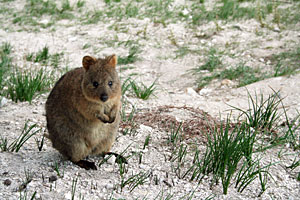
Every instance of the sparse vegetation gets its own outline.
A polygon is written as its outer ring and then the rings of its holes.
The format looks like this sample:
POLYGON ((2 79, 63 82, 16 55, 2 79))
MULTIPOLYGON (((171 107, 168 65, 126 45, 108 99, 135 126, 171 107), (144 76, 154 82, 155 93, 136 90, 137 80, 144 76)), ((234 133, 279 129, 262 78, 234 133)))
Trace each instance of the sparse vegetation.
POLYGON ((51 87, 53 80, 51 73, 47 72, 43 69, 40 69, 40 70, 36 72, 32 71, 27 71, 23 72, 16 70, 12 72, 9 80, 9 84, 7 90, 7 96, 16 102, 21 101, 27 101, 31 103, 33 99, 38 93, 42 93, 46 91, 51 87))
POLYGON ((149 86, 147 86, 142 83, 137 83, 136 81, 132 80, 130 82, 131 89, 133 93, 137 97, 144 100, 150 99, 149 98, 153 93, 156 89, 155 85, 156 83, 156 81, 155 81, 149 86))
POLYGON ((56 172, 58 177, 63 178, 64 176, 64 169, 61 173, 60 164, 56 162, 55 163, 53 167, 54 171, 56 172))
POLYGON ((142 185, 146 182, 150 175, 150 172, 141 172, 137 174, 132 176, 125 180, 122 179, 121 185, 121 189, 128 185, 128 186, 130 190, 131 193, 137 186, 142 185))
MULTIPOLYGON (((12 47, 9 43, 4 43, 2 47, 0 52, 1 56, 0 69, 0 88, 1 90, 0 95, 6 96, 16 102, 21 101, 27 101, 31 103, 33 99, 38 93, 42 93, 48 90, 52 86, 53 82, 53 76, 52 72, 46 71, 46 69, 42 68, 37 71, 31 70, 26 70, 22 71, 20 70, 12 64, 12 57, 10 56, 12 47)), ((41 62, 46 63, 52 56, 54 63, 57 65, 59 61, 59 55, 49 55, 47 46, 42 51, 38 52, 34 59, 35 62, 41 62)), ((30 59, 33 59, 33 54, 31 54, 30 59)), ((27 56, 27 60, 29 60, 29 56, 27 56)))
POLYGON ((39 151, 42 151, 43 148, 45 135, 43 135, 40 141, 36 136, 35 140, 39 151))
POLYGON ((84 196, 81 195, 81 192, 78 196, 78 198, 74 198, 76 197, 75 193, 76 194, 77 187, 78 177, 74 177, 72 181, 71 195, 71 199, 73 200, 77 199, 82 200, 84 200, 84 196))
POLYGON ((20 133, 19 137, 9 144, 7 138, 1 136, 1 141, 0 145, 1 151, 7 151, 14 152, 18 152, 21 148, 26 142, 28 140, 33 136, 37 134, 37 133, 41 130, 36 128, 37 126, 37 124, 33 124, 29 126, 29 121, 26 121, 23 129, 21 135, 20 133))
MULTIPOLYGON (((280 130, 278 120, 283 113, 279 114, 279 105, 282 105, 282 101, 277 94, 280 92, 275 92, 265 100, 262 95, 258 98, 257 94, 254 99, 249 93, 249 110, 244 110, 233 107, 242 113, 238 122, 234 123, 230 121, 229 117, 224 121, 217 124, 206 133, 207 141, 207 147, 203 156, 201 157, 198 149, 192 151, 178 139, 178 134, 181 126, 175 128, 167 142, 175 147, 170 160, 177 163, 173 169, 178 178, 184 179, 188 177, 190 181, 196 181, 200 184, 204 177, 210 175, 210 180, 212 185, 221 182, 223 187, 223 193, 227 194, 229 186, 234 182, 238 192, 243 192, 245 188, 251 184, 255 179, 259 179, 261 190, 260 195, 267 190, 269 181, 273 178, 269 168, 279 163, 273 162, 262 165, 261 160, 257 154, 269 148, 273 148, 275 145, 283 145, 291 143, 291 135, 289 138, 284 131, 281 139, 277 138, 273 140, 266 140, 265 135, 271 134, 276 130, 280 130), (187 159, 186 158, 189 151, 194 152, 194 156, 187 159), (258 140, 263 142, 264 146, 258 145, 258 140), (186 167, 187 163, 191 163, 186 167)), ((287 167, 292 168, 299 165, 299 161, 295 158, 292 164, 287 167)), ((285 129, 290 130, 290 124, 285 129)), ((295 124, 291 126, 295 128, 295 124)))
POLYGON ((255 95, 255 100, 248 92, 249 100, 249 108, 248 110, 244 110, 237 108, 233 107, 241 112, 242 116, 246 116, 248 126, 258 130, 270 132, 275 128, 276 128, 280 116, 278 112, 280 103, 281 103, 281 99, 278 91, 271 95, 265 100, 263 94, 261 94, 259 98, 258 95, 255 95))
POLYGON ((24 25, 39 26, 43 28, 46 28, 56 23, 56 21, 63 19, 71 19, 75 17, 73 13, 72 13, 74 5, 70 5, 70 4, 69 0, 67 0, 61 1, 60 5, 55 2, 57 1, 51 0, 44 1, 42 0, 27 0, 25 5, 24 8, 24 12, 18 13, 16 13, 12 16, 14 17, 12 22, 15 24, 24 25), (51 20, 42 21, 42 23, 40 19, 44 16, 49 16, 51 20))
POLYGON ((205 64, 201 65, 198 68, 192 69, 196 72, 202 72, 200 71, 206 70, 210 72, 212 72, 216 69, 221 68, 223 64, 222 63, 218 54, 217 56, 217 50, 213 48, 209 50, 208 56, 207 60, 205 64))
POLYGON ((299 60, 299 49, 294 50, 296 51, 285 52, 278 55, 272 55, 271 59, 273 63, 276 63, 273 68, 270 72, 265 72, 258 67, 248 66, 243 63, 240 63, 234 67, 225 68, 219 55, 217 55, 215 49, 210 49, 206 62, 202 65, 191 70, 191 72, 199 77, 197 80, 198 88, 203 88, 216 78, 222 80, 227 79, 232 80, 237 82, 237 87, 242 87, 261 80, 268 78, 295 74, 299 69, 298 65, 296 64, 299 60))
POLYGON ((48 65, 52 66, 56 68, 59 66, 61 59, 61 58, 63 55, 63 53, 56 53, 51 55, 49 52, 49 48, 50 47, 46 46, 41 50, 36 53, 37 54, 31 53, 27 55, 26 56, 26 60, 29 61, 37 63, 40 63, 44 65, 48 65))
POLYGON ((0 84, 0 96, 5 94, 3 91, 4 88, 6 84, 8 73, 11 70, 12 66, 12 59, 10 56, 10 54, 12 50, 12 46, 8 43, 3 43, 1 47, 0 48, 0 84))
POLYGON ((260 72, 260 69, 254 69, 241 63, 235 67, 231 67, 227 69, 222 69, 216 70, 220 64, 216 64, 215 62, 219 63, 221 61, 216 61, 214 57, 213 58, 208 60, 208 62, 198 68, 193 69, 194 73, 198 75, 198 81, 197 79, 198 88, 202 88, 207 85, 212 81, 215 79, 218 79, 222 80, 227 79, 231 80, 236 81, 238 82, 237 87, 241 87, 250 84, 264 79, 271 76, 264 74, 260 72), (209 70, 208 74, 205 70, 209 70))
POLYGON ((123 57, 119 57, 118 60, 118 64, 120 65, 124 65, 131 64, 137 61, 138 60, 138 56, 137 55, 140 51, 138 47, 136 46, 131 46, 129 50, 129 52, 128 56, 123 57))
POLYGON ((133 95, 138 98, 145 100, 149 99, 150 96, 153 95, 153 94, 157 88, 156 87, 156 81, 155 81, 149 86, 147 86, 141 82, 138 82, 134 80, 129 77, 125 80, 123 81, 122 88, 122 94, 128 93, 133 95))
POLYGON ((274 67, 274 77, 280 76, 291 75, 296 73, 299 72, 300 68, 299 66, 300 58, 300 48, 297 48, 290 51, 280 53, 271 57, 271 61, 275 64, 274 67))

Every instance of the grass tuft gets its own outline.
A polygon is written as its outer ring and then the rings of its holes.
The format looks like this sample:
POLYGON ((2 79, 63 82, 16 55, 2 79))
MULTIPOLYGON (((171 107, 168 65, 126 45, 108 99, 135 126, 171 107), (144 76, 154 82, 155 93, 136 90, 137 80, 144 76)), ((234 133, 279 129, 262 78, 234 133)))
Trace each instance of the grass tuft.
POLYGON ((254 161, 245 161, 235 177, 236 181, 235 188, 237 188, 238 192, 242 193, 247 186, 252 183, 255 179, 259 177, 261 186, 262 193, 261 194, 266 190, 266 187, 268 176, 272 177, 271 176, 270 171, 269 173, 270 166, 277 164, 275 163, 271 163, 265 166, 261 167, 260 164, 260 159, 258 159, 254 161))
POLYGON ((16 102, 21 101, 27 101, 31 103, 33 99, 37 94, 38 93, 42 93, 47 91, 50 87, 52 83, 52 80, 51 75, 48 74, 44 69, 40 69, 40 70, 36 72, 30 71, 21 72, 17 70, 16 70, 12 73, 10 78, 8 87, 7 92, 8 97, 12 99, 12 100, 16 102))
POLYGON ((299 47, 295 49, 277 54, 271 56, 270 60, 274 63, 276 63, 274 68, 275 71, 273 76, 275 77, 280 76, 291 75, 295 73, 300 70, 299 64, 300 60, 300 49, 299 47))
POLYGON ((274 129, 275 129, 280 116, 278 112, 279 106, 281 102, 280 93, 279 91, 268 96, 268 97, 265 101, 262 93, 259 99, 258 95, 255 95, 255 99, 248 93, 249 109, 247 110, 242 110, 242 109, 231 106, 239 111, 241 111, 242 115, 240 116, 245 116, 247 120, 248 125, 253 128, 257 130, 270 132, 274 129))
POLYGON ((138 83, 131 79, 130 84, 133 95, 134 93, 137 98, 139 98, 145 100, 149 99, 149 97, 153 94, 156 89, 157 88, 155 86, 156 82, 155 80, 150 86, 147 86, 142 83, 138 83))
POLYGON ((44 65, 50 65, 55 67, 56 68, 58 67, 60 62, 63 55, 63 53, 59 53, 51 54, 49 52, 49 48, 48 46, 44 46, 43 49, 34 54, 35 53, 31 53, 27 55, 26 56, 26 60, 29 61, 37 63, 41 63, 44 65))
POLYGON ((220 59, 220 57, 221 56, 217 55, 217 50, 213 48, 212 47, 209 51, 207 61, 206 59, 206 63, 198 67, 193 69, 193 72, 197 73, 198 72, 202 72, 200 71, 206 70, 210 72, 212 72, 216 69, 221 68, 223 65, 220 59))
POLYGON ((141 172, 135 175, 133 175, 126 180, 122 179, 121 185, 121 189, 125 187, 127 184, 130 190, 131 193, 137 186, 142 185, 148 181, 146 180, 150 177, 151 173, 149 172, 141 172))
POLYGON ((121 87, 122 95, 123 95, 127 93, 130 93, 134 95, 138 98, 145 100, 149 99, 150 96, 155 92, 156 88, 156 81, 155 81, 149 86, 144 85, 146 84, 135 82, 137 81, 133 80, 129 77, 123 81, 122 88, 121 87))
MULTIPOLYGON (((255 153, 260 152, 278 145, 283 144, 290 143, 292 147, 296 150, 300 142, 296 135, 300 125, 299 121, 300 115, 290 122, 287 117, 286 112, 282 104, 282 100, 279 96, 279 92, 275 92, 266 98, 256 95, 254 99, 248 92, 249 104, 249 109, 244 110, 234 107, 233 108, 241 112, 240 116, 237 123, 232 123, 229 119, 230 115, 226 120, 219 123, 207 133, 207 146, 204 155, 200 158, 200 151, 196 149, 191 163, 184 173, 181 174, 181 168, 186 163, 185 158, 187 151, 185 147, 181 144, 179 148, 172 153, 178 156, 170 161, 174 162, 176 159, 180 165, 178 164, 174 171, 179 178, 183 178, 190 177, 190 181, 196 181, 200 184, 204 177, 211 175, 211 184, 217 184, 221 182, 223 189, 223 193, 227 195, 229 186, 234 184, 238 192, 243 192, 254 180, 259 179, 261 190, 260 195, 267 190, 268 181, 273 178, 270 172, 270 167, 278 163, 270 163, 265 165, 261 165, 260 161, 257 157, 253 158, 255 153), (282 105, 284 113, 286 117, 286 132, 273 134, 277 130, 279 130, 279 118, 282 114, 279 113, 279 105, 282 105), (273 139, 266 140, 269 145, 261 147, 257 145, 257 140, 265 142, 264 134, 272 135, 273 139), (244 117, 241 121, 242 116, 244 117)), ((292 164, 286 167, 294 169, 299 166, 299 159, 295 158, 292 164)))
POLYGON ((140 51, 138 47, 137 46, 134 46, 130 47, 129 51, 129 55, 124 57, 119 57, 118 60, 118 64, 120 65, 124 65, 131 64, 137 61, 138 59, 138 55, 137 55, 140 51))
POLYGON ((76 4, 77 8, 81 8, 84 7, 84 6, 86 2, 83 0, 78 0, 76 4))
POLYGON ((174 147, 178 145, 177 144, 183 140, 182 125, 182 121, 177 128, 173 123, 170 127, 170 136, 169 134, 167 142, 168 142, 168 143, 173 145, 174 147))
POLYGON ((15 140, 10 144, 8 144, 7 138, 5 138, 1 137, 1 141, 0 145, 1 151, 18 152, 25 143, 28 140, 33 136, 40 131, 40 129, 36 129, 37 125, 37 124, 28 125, 29 121, 26 121, 23 129, 22 132, 16 140, 15 140))

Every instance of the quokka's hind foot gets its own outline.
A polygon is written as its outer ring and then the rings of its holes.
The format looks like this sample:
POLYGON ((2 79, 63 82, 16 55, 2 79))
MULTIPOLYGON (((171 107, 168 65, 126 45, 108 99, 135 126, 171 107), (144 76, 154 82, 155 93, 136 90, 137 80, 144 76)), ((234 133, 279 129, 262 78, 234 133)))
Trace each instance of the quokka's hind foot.
POLYGON ((81 160, 77 162, 72 162, 75 164, 80 167, 85 169, 88 170, 92 169, 93 170, 97 170, 97 168, 94 162, 92 162, 84 160, 81 160))

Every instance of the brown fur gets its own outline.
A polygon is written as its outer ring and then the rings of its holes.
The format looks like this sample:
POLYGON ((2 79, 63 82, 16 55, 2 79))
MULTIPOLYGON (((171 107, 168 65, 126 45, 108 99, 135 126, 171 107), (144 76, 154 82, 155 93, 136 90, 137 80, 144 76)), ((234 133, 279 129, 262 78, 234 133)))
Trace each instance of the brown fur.
POLYGON ((83 67, 75 69, 66 73, 56 84, 49 96, 46 103, 46 112, 47 126, 49 133, 49 137, 52 142, 54 148, 73 162, 77 162, 91 154, 100 154, 108 152, 114 143, 120 120, 120 115, 119 113, 121 105, 120 101, 121 95, 121 86, 119 78, 115 68, 117 61, 116 55, 112 55, 104 59, 96 59, 92 57, 86 56, 82 60, 83 67), (100 99, 104 96, 108 97, 106 101, 100 99), (111 80, 113 86, 108 86, 111 80))

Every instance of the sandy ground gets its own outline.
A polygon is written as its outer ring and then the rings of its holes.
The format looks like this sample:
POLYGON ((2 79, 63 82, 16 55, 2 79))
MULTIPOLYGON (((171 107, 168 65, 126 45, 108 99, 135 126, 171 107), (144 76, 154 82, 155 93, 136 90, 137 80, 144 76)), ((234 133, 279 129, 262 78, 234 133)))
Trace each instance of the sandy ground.
MULTIPOLYGON (((14 24, 7 24, 0 29, 0 43, 9 42, 13 47, 13 63, 19 68, 36 68, 40 65, 25 61, 25 55, 31 52, 36 52, 47 45, 51 53, 64 52, 64 58, 59 68, 67 66, 71 68, 80 67, 82 56, 89 55, 103 56, 114 53, 121 56, 126 56, 129 50, 121 46, 107 46, 105 42, 113 39, 117 36, 119 41, 138 40, 138 32, 148 25, 146 39, 139 39, 139 43, 142 47, 142 52, 138 61, 133 64, 134 68, 120 72, 120 76, 124 79, 133 73, 138 73, 135 79, 148 85, 157 80, 157 89, 154 96, 146 101, 127 95, 127 99, 134 104, 138 110, 148 110, 155 109, 160 106, 186 106, 202 110, 214 117, 224 119, 231 109, 230 105, 245 109, 248 109, 248 93, 267 96, 278 90, 290 119, 294 118, 300 108, 300 73, 287 77, 277 77, 264 80, 239 88, 234 87, 234 82, 225 83, 220 80, 214 82, 199 92, 194 91, 196 77, 187 71, 201 64, 198 60, 204 56, 189 54, 182 58, 176 59, 175 46, 171 44, 169 37, 171 31, 179 44, 186 44, 198 50, 206 50, 213 46, 224 50, 227 43, 239 42, 230 50, 240 59, 233 59, 225 55, 221 58, 228 67, 244 60, 249 66, 265 66, 267 69, 270 65, 265 58, 275 53, 279 53, 289 49, 299 43, 300 37, 300 29, 284 30, 277 32, 267 29, 261 29, 263 36, 257 36, 254 31, 259 28, 259 23, 255 20, 248 20, 244 22, 221 24, 222 30, 208 39, 202 39, 195 37, 195 32, 185 28, 183 23, 170 24, 165 27, 151 22, 147 19, 143 20, 128 19, 129 29, 127 33, 119 33, 109 28, 114 22, 100 22, 96 25, 81 25, 62 20, 55 25, 55 30, 41 29, 37 32, 28 31, 14 24), (83 49, 83 44, 91 44, 91 48, 83 49), (238 25, 242 30, 232 29, 232 25, 238 25)), ((9 100, 0 109, 0 135, 11 141, 21 133, 26 120, 37 124, 42 130, 25 144, 18 153, 0 152, 0 199, 25 199, 26 192, 28 200, 36 190, 36 199, 72 199, 72 183, 77 180, 75 199, 177 199, 184 198, 203 199, 211 197, 219 199, 300 199, 300 183, 296 179, 299 167, 292 171, 285 167, 293 162, 296 152, 287 146, 274 148, 258 155, 262 157, 262 163, 280 162, 269 169, 274 178, 269 180, 266 191, 259 197, 260 185, 258 178, 240 194, 232 184, 227 195, 222 195, 222 184, 210 186, 210 178, 206 176, 200 184, 187 178, 179 179, 173 169, 175 164, 168 159, 171 155, 172 150, 166 142, 169 134, 165 131, 157 128, 139 124, 134 135, 123 135, 120 128, 119 136, 112 150, 120 153, 127 149, 126 154, 131 155, 125 179, 135 174, 143 172, 149 175, 145 183, 137 187, 131 192, 130 186, 120 187, 121 179, 118 165, 111 158, 95 171, 89 171, 79 168, 68 161, 64 160, 58 152, 51 147, 50 141, 46 139, 42 151, 38 151, 35 139, 40 139, 46 131, 45 113, 44 106, 48 93, 38 96, 31 104, 24 102, 15 103, 9 100), (26 174, 31 177, 31 182, 20 192, 20 187, 26 180, 26 174), (151 138, 149 146, 143 149, 145 139, 149 134, 151 138), (58 165, 61 176, 53 169, 58 165), (11 180, 11 185, 5 185, 5 180, 11 180), (139 164, 139 154, 143 155, 141 164, 139 164), (51 181, 54 175, 58 180, 51 181)), ((172 115, 179 121, 187 120, 193 116, 183 109, 174 109, 172 115)), ((197 28, 196 34, 206 33, 213 29, 215 23, 208 23, 197 28)), ((198 148, 204 153, 206 145, 202 144, 198 148)), ((196 137, 182 142, 186 144, 191 143, 196 137)), ((89 159, 100 162, 101 158, 93 157, 89 159)), ((186 160, 192 159, 193 154, 189 153, 186 160)), ((233 118, 237 117, 238 112, 233 112, 233 118)), ((15 2, 13 6, 22 7, 15 2)))

